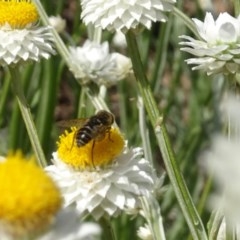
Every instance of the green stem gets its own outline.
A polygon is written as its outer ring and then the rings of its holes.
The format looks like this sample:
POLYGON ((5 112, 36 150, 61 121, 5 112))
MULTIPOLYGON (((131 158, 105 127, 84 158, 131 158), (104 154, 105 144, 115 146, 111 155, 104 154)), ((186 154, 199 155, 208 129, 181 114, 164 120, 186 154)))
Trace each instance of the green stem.
POLYGON ((194 34, 197 38, 201 39, 201 37, 198 32, 194 23, 190 18, 177 8, 175 6, 173 9, 173 14, 184 22, 184 23, 194 34))
POLYGON ((140 199, 142 208, 144 213, 144 216, 147 221, 149 228, 152 234, 152 239, 155 240, 166 240, 164 228, 163 226, 161 213, 159 205, 156 199, 152 196, 146 197, 147 196, 142 196, 140 199))
MULTIPOLYGON (((54 109, 56 101, 57 95, 57 89, 59 77, 59 74, 56 74, 56 66, 53 59, 48 60, 50 61, 44 61, 43 64, 44 73, 41 87, 41 100, 39 104, 38 109, 36 120, 36 126, 38 130, 38 136, 41 143, 46 152, 48 151, 51 144, 49 144, 49 140, 51 137, 51 126, 53 121, 54 113, 54 109)), ((59 68, 59 72, 61 72, 61 69, 59 68)))
POLYGON ((152 153, 151 149, 149 136, 149 132, 146 126, 146 116, 144 107, 142 97, 139 96, 138 99, 138 104, 137 104, 139 111, 139 123, 140 133, 142 141, 144 151, 144 155, 150 162, 153 167, 153 160, 152 153))
POLYGON ((224 221, 222 213, 220 210, 219 208, 214 214, 213 212, 211 217, 208 226, 209 224, 209 240, 217 240, 217 238, 221 224, 222 224, 222 221, 224 221))
MULTIPOLYGON (((4 111, 6 104, 7 98, 9 93, 10 85, 10 75, 9 76, 8 74, 4 80, 3 86, 1 86, 1 90, 0 94, 1 92, 0 105, 0 116, 3 116, 4 111)), ((3 119, 2 117, 0 120, 0 124, 2 123, 3 119)))
POLYGON ((111 225, 109 220, 105 219, 106 218, 101 218, 99 222, 103 230, 103 238, 101 239, 113 240, 118 239, 116 238, 111 225))
POLYGON ((88 98, 89 98, 93 105, 97 110, 101 110, 103 109, 107 111, 110 111, 104 100, 105 99, 103 99, 95 92, 90 88, 87 86, 83 86, 83 88, 88 98))
POLYGON ((239 0, 234 0, 234 7, 235 17, 238 17, 240 13, 240 4, 239 0))
MULTIPOLYGON (((69 52, 64 43, 55 29, 52 26, 51 31, 52 32, 55 42, 56 46, 59 52, 65 61, 69 68, 72 64, 70 60, 70 57, 69 52)), ((49 26, 51 26, 50 25, 47 14, 46 13, 40 1, 38 0, 33 0, 34 4, 35 4, 40 16, 41 16, 41 20, 43 21, 44 25, 49 26)))
POLYGON ((195 207, 182 175, 181 174, 179 167, 176 162, 167 131, 165 126, 163 122, 163 117, 159 111, 148 82, 148 80, 144 72, 136 40, 134 34, 130 31, 126 33, 126 38, 128 46, 129 54, 132 60, 133 68, 141 95, 142 95, 145 106, 152 125, 155 131, 157 141, 161 151, 168 175, 170 179, 174 189, 175 193, 188 225, 194 239, 207 239, 207 237, 203 224, 195 207))
POLYGON ((38 163, 41 167, 45 167, 47 164, 42 148, 39 141, 38 136, 29 107, 25 98, 21 84, 19 77, 20 76, 19 72, 17 68, 10 68, 10 71, 12 78, 11 80, 12 84, 13 91, 16 97, 21 113, 27 129, 28 133, 32 146, 37 158, 38 163))
POLYGON ((167 53, 168 45, 170 40, 170 36, 172 33, 173 17, 171 14, 166 24, 161 24, 159 30, 160 32, 158 38, 156 49, 157 49, 153 73, 151 80, 153 83, 154 88, 158 90, 158 87, 155 86, 161 83, 157 80, 162 76, 166 65, 167 53))

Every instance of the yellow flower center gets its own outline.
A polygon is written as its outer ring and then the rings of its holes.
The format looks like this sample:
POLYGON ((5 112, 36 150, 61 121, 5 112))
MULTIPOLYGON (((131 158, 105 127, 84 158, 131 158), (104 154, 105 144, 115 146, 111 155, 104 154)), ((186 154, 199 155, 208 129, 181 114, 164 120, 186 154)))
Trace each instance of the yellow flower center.
POLYGON ((0 229, 17 239, 24 236, 38 233, 43 230, 49 225, 60 208, 62 203, 62 199, 59 190, 56 186, 51 178, 39 167, 35 163, 32 159, 28 160, 24 159, 21 153, 17 152, 16 154, 11 154, 4 160, 0 164, 0 191, 1 195, 0 200, 0 229))
POLYGON ((35 23, 38 19, 38 15, 37 10, 34 4, 29 0, 0 0, 0 26, 2 26, 6 24, 8 24, 13 28, 19 28, 21 29, 26 27, 27 25, 35 23))
POLYGON ((57 151, 60 159, 67 164, 68 164, 76 169, 83 170, 87 168, 94 169, 98 166, 101 167, 109 164, 122 152, 124 145, 124 140, 118 129, 112 127, 109 132, 105 134, 104 138, 100 140, 91 140, 90 142, 83 146, 78 147, 76 143, 76 132, 79 130, 76 128, 72 128, 72 130, 69 134, 67 131, 64 135, 60 136, 60 140, 58 143, 58 147, 57 151))

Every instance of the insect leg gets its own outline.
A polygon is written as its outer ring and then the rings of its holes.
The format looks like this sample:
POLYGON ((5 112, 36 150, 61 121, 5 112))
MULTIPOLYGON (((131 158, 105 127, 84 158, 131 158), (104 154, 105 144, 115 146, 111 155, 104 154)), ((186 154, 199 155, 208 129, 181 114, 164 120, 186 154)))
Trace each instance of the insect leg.
POLYGON ((94 138, 92 145, 91 153, 92 161, 92 165, 95 170, 96 167, 95 166, 93 156, 94 158, 94 152, 93 152, 95 144, 95 140, 94 138))
POLYGON ((71 151, 74 145, 74 142, 76 138, 77 131, 75 131, 74 134, 71 147, 70 150, 71 151))
POLYGON ((113 142, 113 140, 111 138, 111 130, 110 132, 111 128, 107 130, 108 136, 109 141, 113 142))

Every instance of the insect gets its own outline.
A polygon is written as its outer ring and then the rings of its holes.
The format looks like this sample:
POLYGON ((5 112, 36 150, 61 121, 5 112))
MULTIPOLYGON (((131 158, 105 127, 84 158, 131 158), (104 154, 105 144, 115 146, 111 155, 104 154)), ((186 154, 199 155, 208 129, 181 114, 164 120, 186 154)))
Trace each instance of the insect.
POLYGON ((82 118, 76 119, 66 120, 58 122, 59 127, 69 127, 74 126, 78 128, 74 136, 74 140, 77 146, 80 147, 84 146, 92 140, 93 140, 92 148, 91 152, 92 158, 92 164, 94 167, 93 152, 94 146, 96 141, 100 141, 104 139, 107 133, 109 136, 109 140, 110 138, 110 131, 111 127, 114 122, 114 115, 111 113, 104 110, 99 110, 96 115, 94 115, 89 118, 85 119, 80 119, 82 118))

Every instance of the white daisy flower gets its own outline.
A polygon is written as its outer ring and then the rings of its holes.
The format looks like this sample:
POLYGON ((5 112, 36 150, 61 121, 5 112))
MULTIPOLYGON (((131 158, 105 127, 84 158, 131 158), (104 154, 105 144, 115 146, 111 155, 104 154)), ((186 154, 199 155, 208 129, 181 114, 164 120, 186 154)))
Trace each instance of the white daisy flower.
POLYGON ((202 69, 207 72, 208 76, 215 73, 234 74, 240 70, 240 17, 236 18, 232 17, 227 13, 225 12, 220 14, 215 21, 211 13, 207 13, 203 22, 197 19, 193 19, 197 29, 202 39, 201 40, 197 40, 191 37, 184 35, 180 38, 187 40, 179 43, 187 47, 181 48, 181 50, 188 52, 196 56, 195 58, 190 58, 185 61, 189 64, 197 65, 191 69, 196 70, 202 69))
POLYGON ((49 166, 45 169, 55 180, 58 184, 62 192, 65 202, 65 206, 75 204, 79 212, 85 214, 90 214, 97 220, 103 217, 117 217, 124 209, 137 209, 140 205, 139 196, 145 195, 147 196, 153 191, 154 179, 149 162, 142 157, 143 153, 141 148, 127 149, 124 142, 122 136, 117 129, 112 127, 109 133, 100 141, 94 141, 94 147, 92 140, 84 146, 80 147, 75 146, 74 142, 76 133, 76 128, 71 132, 61 136, 57 152, 53 153, 53 161, 54 165, 49 166))
POLYGON ((96 43, 88 40, 84 43, 83 47, 70 47, 70 52, 72 64, 72 69, 70 69, 73 73, 76 78, 81 79, 85 83, 92 81, 99 85, 111 86, 115 84, 119 81, 123 79, 131 72, 132 65, 130 59, 120 54, 116 53, 109 54, 109 46, 107 41, 101 44, 96 43))
POLYGON ((82 222, 79 218, 79 214, 76 210, 69 207, 61 210, 56 217, 55 221, 53 223, 46 233, 44 233, 40 236, 33 239, 40 240, 54 240, 52 239, 61 240, 100 240, 101 236, 102 230, 98 224, 91 222, 82 222))
POLYGON ((0 66, 14 65, 31 60, 34 61, 39 61, 42 57, 48 59, 50 55, 55 53, 55 52, 52 46, 53 38, 50 32, 48 27, 40 27, 36 24, 38 20, 38 14, 36 9, 34 5, 31 1, 27 0, 11 0, 7 1, 0 1, 0 66))
POLYGON ((131 0, 127 1, 123 0, 81 0, 82 10, 81 18, 82 18, 84 23, 87 25, 91 23, 96 27, 100 27, 103 29, 107 29, 111 31, 116 30, 126 31, 130 29, 135 29, 140 24, 150 29, 152 22, 161 21, 166 22, 167 18, 164 12, 172 10, 175 0, 131 0))
POLYGON ((60 33, 64 32, 66 25, 66 20, 62 18, 62 17, 58 15, 59 16, 50 16, 49 18, 49 22, 52 27, 54 27, 57 32, 60 33))
MULTIPOLYGON (((219 136, 214 139, 212 148, 206 156, 206 169, 209 173, 213 175, 216 186, 216 190, 214 195, 211 200, 210 205, 214 210, 217 206, 221 209, 227 220, 234 224, 240 225, 240 211, 239 207, 240 197, 240 191, 239 187, 240 177, 240 144, 239 131, 231 131, 231 138, 224 136, 219 136)), ((223 108, 230 107, 229 111, 224 109, 229 114, 228 120, 234 123, 233 125, 234 129, 229 129, 231 130, 240 129, 240 119, 239 114, 236 116, 235 112, 239 112, 240 108, 240 104, 239 100, 235 98, 235 102, 233 105, 236 107, 234 112, 231 105, 230 106, 225 104, 223 108), (236 123, 238 123, 238 127, 237 129, 236 123)), ((233 103, 233 99, 231 99, 229 103, 233 103)))

